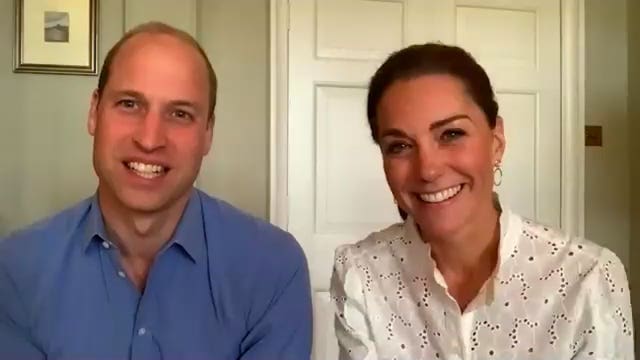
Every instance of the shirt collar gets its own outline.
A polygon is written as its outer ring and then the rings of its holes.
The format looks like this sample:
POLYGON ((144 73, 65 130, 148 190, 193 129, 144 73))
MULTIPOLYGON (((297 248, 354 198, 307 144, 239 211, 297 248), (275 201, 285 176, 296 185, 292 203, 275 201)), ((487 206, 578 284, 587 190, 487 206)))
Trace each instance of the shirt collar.
POLYGON ((98 200, 97 193, 91 198, 87 218, 86 231, 83 248, 85 252, 88 250, 90 244, 94 241, 108 241, 106 230, 101 211, 99 205, 98 200))
MULTIPOLYGON (((519 217, 511 212, 508 208, 499 207, 501 212, 499 217, 500 229, 499 256, 497 266, 492 276, 493 279, 504 266, 505 262, 509 260, 515 249, 519 238, 519 233, 521 226, 519 217)), ((431 248, 429 244, 423 241, 418 232, 417 227, 413 218, 409 216, 405 222, 405 238, 413 242, 420 244, 424 244, 424 251, 418 251, 418 253, 427 255, 424 259, 427 266, 437 283, 447 289, 445 281, 437 268, 431 254, 431 248)))
POLYGON ((508 209, 503 209, 503 210, 500 216, 500 231, 501 235, 500 237, 499 252, 498 267, 496 270, 496 275, 507 261, 511 258, 518 243, 521 227, 521 223, 520 218, 508 209))
POLYGON ((193 189, 189 200, 172 238, 167 247, 173 244, 180 246, 191 259, 196 263, 200 262, 204 259, 206 251, 206 247, 204 225, 204 217, 200 195, 198 191, 193 189))
MULTIPOLYGON (((186 254, 193 262, 198 263, 203 259, 206 251, 204 224, 202 206, 199 192, 193 189, 184 211, 172 237, 163 250, 168 248, 174 244, 182 248, 186 254)), ((91 200, 87 219, 86 234, 84 246, 85 252, 93 241, 109 241, 106 231, 105 225, 96 193, 91 200)))

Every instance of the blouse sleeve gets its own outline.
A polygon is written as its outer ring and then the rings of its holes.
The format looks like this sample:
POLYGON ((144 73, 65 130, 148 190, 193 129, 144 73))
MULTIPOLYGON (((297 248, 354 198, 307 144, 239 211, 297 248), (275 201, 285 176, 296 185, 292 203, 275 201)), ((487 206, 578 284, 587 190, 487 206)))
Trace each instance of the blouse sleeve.
POLYGON ((357 268, 351 257, 349 246, 343 246, 336 250, 330 290, 331 298, 335 312, 335 329, 339 347, 339 360, 373 360, 378 358, 375 346, 371 336, 364 295, 364 287, 357 268))
POLYGON ((584 359, 603 359, 630 360, 634 359, 633 329, 629 287, 625 269, 618 257, 611 251, 604 249, 598 265, 593 270, 591 281, 588 282, 588 304, 592 319, 593 335, 584 344, 573 360, 584 359))

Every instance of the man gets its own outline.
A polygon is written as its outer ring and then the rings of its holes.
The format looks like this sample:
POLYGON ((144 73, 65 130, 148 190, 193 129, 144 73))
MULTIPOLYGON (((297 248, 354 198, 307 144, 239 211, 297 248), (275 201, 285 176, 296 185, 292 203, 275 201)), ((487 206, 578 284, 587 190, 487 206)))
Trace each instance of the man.
POLYGON ((93 162, 99 181, 96 195, 77 205, 0 241, 0 359, 306 359, 310 357, 312 317, 308 271, 303 252, 293 237, 193 188, 201 163, 211 148, 216 97, 216 76, 204 52, 190 35, 161 23, 147 23, 127 33, 108 53, 92 100, 88 120, 88 132, 94 137, 93 162))

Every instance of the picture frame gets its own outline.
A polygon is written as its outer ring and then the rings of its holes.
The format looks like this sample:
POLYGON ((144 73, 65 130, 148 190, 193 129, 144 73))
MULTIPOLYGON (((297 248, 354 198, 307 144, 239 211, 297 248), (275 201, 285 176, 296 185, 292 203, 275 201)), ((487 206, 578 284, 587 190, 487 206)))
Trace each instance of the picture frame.
POLYGON ((15 0, 15 23, 14 72, 21 73, 97 75, 97 47, 98 43, 97 22, 98 0, 15 0))

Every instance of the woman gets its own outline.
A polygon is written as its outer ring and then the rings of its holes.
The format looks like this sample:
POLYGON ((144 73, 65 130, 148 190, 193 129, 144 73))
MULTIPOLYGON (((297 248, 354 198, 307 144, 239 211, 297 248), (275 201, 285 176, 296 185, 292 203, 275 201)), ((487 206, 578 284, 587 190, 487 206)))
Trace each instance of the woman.
POLYGON ((372 234, 355 245, 343 246, 337 250, 331 291, 336 313, 336 330, 342 359, 633 359, 632 323, 628 284, 623 265, 612 252, 588 241, 569 237, 559 232, 524 219, 506 209, 502 210, 493 191, 495 177, 501 177, 500 165, 505 147, 503 124, 490 82, 485 72, 470 55, 460 48, 438 44, 414 45, 391 55, 372 77, 369 90, 367 110, 372 136, 381 149, 387 182, 400 209, 409 215, 404 222, 372 234))

